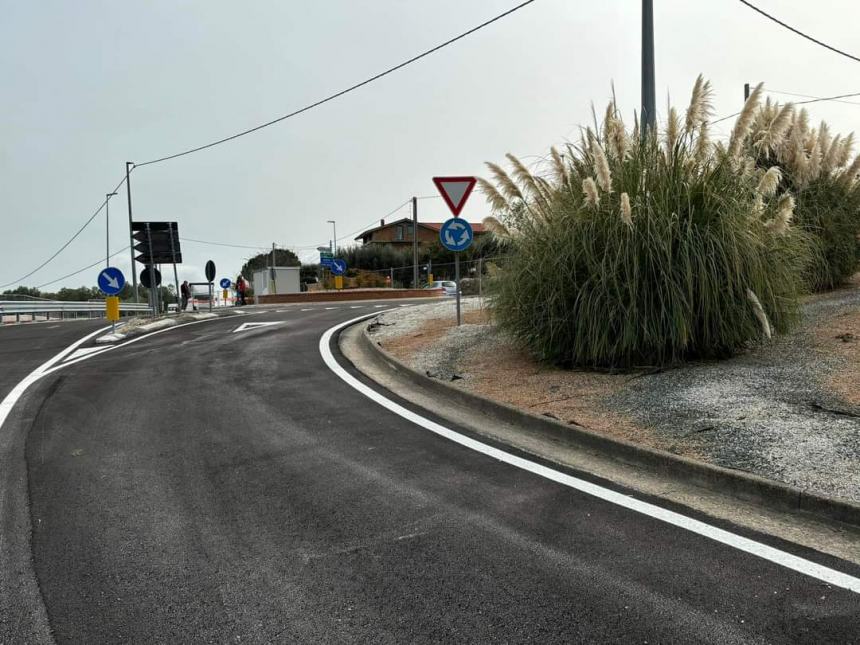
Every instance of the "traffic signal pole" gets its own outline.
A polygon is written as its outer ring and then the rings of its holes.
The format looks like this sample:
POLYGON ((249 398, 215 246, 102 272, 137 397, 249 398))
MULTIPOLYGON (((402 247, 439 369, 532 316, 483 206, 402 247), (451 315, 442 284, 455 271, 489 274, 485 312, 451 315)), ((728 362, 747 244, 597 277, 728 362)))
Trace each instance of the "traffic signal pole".
POLYGON ((130 168, 135 164, 126 161, 126 175, 127 197, 129 225, 131 267, 133 282, 133 286, 135 302, 138 303, 139 299, 137 275, 135 263, 135 254, 133 233, 132 226, 133 222, 132 209, 132 202, 130 186, 130 168))
POLYGON ((418 246, 417 233, 418 220, 417 209, 417 197, 412 196, 412 203, 413 225, 412 231, 413 241, 413 283, 412 288, 415 289, 419 288, 418 246))

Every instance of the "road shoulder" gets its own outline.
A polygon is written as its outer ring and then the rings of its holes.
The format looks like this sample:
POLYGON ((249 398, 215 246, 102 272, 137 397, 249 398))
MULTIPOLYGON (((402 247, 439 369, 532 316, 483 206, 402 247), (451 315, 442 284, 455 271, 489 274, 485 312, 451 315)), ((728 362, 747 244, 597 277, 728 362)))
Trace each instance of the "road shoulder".
MULTIPOLYGON (((569 429, 548 419, 544 420, 451 387, 413 371, 370 341, 365 332, 368 325, 366 321, 345 330, 340 337, 340 351, 359 371, 382 387, 412 403, 474 432, 552 462, 583 472, 655 498, 693 510, 698 513, 849 561, 860 564, 860 529, 857 525, 818 516, 811 512, 785 508, 786 499, 775 505, 763 504, 761 499, 745 499, 727 491, 725 478, 716 485, 706 477, 694 477, 691 469, 684 476, 666 470, 664 460, 647 456, 643 460, 630 450, 607 450, 607 443, 620 443, 605 437, 593 442, 571 441, 569 429)), ((843 509, 850 515, 859 510, 850 504, 843 509)), ((783 493, 791 494, 791 487, 783 487, 783 493)), ((579 440, 590 435, 577 432, 579 440)), ((691 461, 677 458, 679 465, 691 461)))

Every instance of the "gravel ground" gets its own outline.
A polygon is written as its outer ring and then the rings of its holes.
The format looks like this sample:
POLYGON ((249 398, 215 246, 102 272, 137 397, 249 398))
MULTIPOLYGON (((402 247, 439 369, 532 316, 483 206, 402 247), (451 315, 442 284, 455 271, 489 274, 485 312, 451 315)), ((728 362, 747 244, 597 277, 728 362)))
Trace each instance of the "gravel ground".
MULTIPOLYGON (((793 333, 731 360, 691 364, 661 372, 613 376, 617 384, 593 405, 630 420, 641 429, 643 441, 725 467, 743 470, 827 495, 860 501, 860 407, 841 398, 826 384, 835 377, 858 381, 849 391, 860 390, 858 365, 846 366, 844 355, 824 349, 818 337, 828 321, 860 310, 860 287, 816 296, 805 302, 803 324, 793 333)), ((385 345, 406 337, 413 343, 408 359, 412 367, 438 378, 471 388, 469 367, 477 356, 503 357, 516 351, 487 324, 470 324, 450 328, 454 303, 447 301, 384 313, 374 336, 385 345)), ((525 365, 516 386, 527 388, 527 376, 539 371, 556 375, 560 384, 574 374, 534 364, 525 365)), ((479 311, 484 303, 475 298, 464 302, 464 311, 479 311)), ((854 330, 853 338, 843 342, 860 342, 860 330, 854 330)), ((485 371, 481 379, 494 378, 485 371)))

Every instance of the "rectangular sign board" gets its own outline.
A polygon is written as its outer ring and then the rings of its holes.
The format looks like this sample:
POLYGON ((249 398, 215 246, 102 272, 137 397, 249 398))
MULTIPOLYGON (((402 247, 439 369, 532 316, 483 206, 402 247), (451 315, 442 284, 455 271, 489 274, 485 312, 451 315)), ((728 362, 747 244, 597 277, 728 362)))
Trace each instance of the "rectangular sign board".
POLYGON ((182 259, 181 248, 178 233, 178 224, 174 222, 132 222, 133 239, 137 242, 134 246, 135 251, 141 254, 134 259, 146 265, 158 264, 181 263, 182 259))

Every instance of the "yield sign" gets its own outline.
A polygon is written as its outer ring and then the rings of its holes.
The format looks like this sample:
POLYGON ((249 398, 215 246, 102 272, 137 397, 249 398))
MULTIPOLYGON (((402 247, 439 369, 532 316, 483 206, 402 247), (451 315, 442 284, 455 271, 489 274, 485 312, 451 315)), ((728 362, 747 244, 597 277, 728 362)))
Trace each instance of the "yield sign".
POLYGON ((475 177, 465 176, 459 176, 457 177, 433 177, 433 181, 454 216, 458 216, 462 210, 477 181, 475 177))
POLYGON ((244 323, 234 330, 232 333, 236 333, 252 329, 271 326, 281 324, 282 320, 277 322, 254 322, 244 323))

